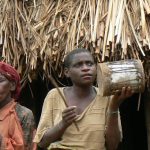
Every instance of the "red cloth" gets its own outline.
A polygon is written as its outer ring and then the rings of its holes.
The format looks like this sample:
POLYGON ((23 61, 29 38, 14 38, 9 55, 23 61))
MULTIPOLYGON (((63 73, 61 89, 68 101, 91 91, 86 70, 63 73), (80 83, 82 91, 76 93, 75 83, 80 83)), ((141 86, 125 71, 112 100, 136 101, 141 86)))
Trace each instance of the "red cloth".
POLYGON ((24 143, 22 127, 21 126, 17 115, 15 110, 16 104, 16 102, 12 101, 5 106, 1 109, 0 110, 0 133, 2 137, 2 142, 0 148, 0 150, 25 150, 24 143))
POLYGON ((20 92, 21 88, 20 81, 20 77, 18 73, 15 68, 14 68, 10 65, 4 62, 0 62, 0 73, 4 75, 9 81, 15 81, 16 85, 16 87, 15 91, 12 92, 12 98, 17 99, 18 99, 20 92))

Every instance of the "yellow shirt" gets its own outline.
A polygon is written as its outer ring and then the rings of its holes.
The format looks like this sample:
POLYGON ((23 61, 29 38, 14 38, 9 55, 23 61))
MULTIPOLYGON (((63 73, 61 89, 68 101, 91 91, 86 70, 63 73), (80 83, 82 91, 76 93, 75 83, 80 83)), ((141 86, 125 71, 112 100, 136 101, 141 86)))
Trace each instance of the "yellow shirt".
MULTIPOLYGON (((104 97, 100 96, 100 95, 97 88, 96 87, 97 94, 95 98, 90 104, 78 118, 76 122, 79 128, 78 132, 74 124, 70 125, 66 130, 63 135, 60 141, 55 142, 50 144, 48 148, 49 150, 53 149, 76 150, 105 150, 105 135, 104 137, 106 118, 106 111, 108 104, 108 97, 104 97)), ((64 102, 58 92, 57 89, 54 89, 50 91, 46 97, 44 102, 41 116, 34 142, 39 143, 47 129, 52 127, 59 123, 62 119, 62 112, 66 107, 64 102)), ((63 95, 63 90, 64 88, 59 88, 63 95)))

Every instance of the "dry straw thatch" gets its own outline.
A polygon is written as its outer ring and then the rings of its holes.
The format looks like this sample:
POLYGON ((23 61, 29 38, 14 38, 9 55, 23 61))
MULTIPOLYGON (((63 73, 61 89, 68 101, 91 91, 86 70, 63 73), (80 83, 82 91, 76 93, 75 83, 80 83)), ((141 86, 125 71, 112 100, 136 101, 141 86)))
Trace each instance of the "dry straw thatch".
POLYGON ((34 72, 40 69, 43 70, 43 76, 51 75, 53 71, 57 77, 63 77, 63 72, 62 63, 65 55, 74 48, 81 47, 87 48, 91 50, 98 62, 107 61, 119 60, 127 58, 131 59, 134 58, 141 59, 145 64, 147 80, 150 75, 149 69, 150 43, 150 0, 83 0, 0 0, 0 43, 3 60, 11 64, 17 68, 22 77, 22 84, 24 84, 28 81, 31 81, 34 77, 34 72))

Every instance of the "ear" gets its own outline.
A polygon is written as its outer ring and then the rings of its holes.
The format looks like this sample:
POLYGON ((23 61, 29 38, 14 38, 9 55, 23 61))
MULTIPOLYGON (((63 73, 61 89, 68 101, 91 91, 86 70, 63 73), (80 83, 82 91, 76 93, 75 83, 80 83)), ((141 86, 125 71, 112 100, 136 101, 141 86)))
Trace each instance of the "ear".
POLYGON ((69 68, 65 67, 67 68, 64 68, 64 73, 67 78, 71 77, 70 76, 69 72, 69 68))
POLYGON ((13 81, 11 82, 10 83, 10 89, 11 91, 15 91, 16 87, 16 83, 13 81))

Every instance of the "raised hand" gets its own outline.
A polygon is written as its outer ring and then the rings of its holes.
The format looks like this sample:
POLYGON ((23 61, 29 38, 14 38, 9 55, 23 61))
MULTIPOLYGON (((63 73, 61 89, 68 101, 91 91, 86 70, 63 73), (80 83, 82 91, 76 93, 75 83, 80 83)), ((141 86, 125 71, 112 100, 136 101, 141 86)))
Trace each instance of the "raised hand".
POLYGON ((119 107, 122 102, 127 98, 131 96, 134 92, 130 87, 123 87, 121 91, 122 92, 116 91, 116 92, 114 96, 112 98, 109 104, 107 119, 106 138, 105 136, 106 140, 106 142, 107 150, 116 150, 121 139, 121 135, 118 122, 119 107))
POLYGON ((120 91, 116 91, 115 95, 112 97, 112 101, 113 99, 117 105, 118 103, 118 106, 127 98, 133 95, 134 91, 130 88, 132 87, 123 87, 121 91, 120 93, 120 91))
POLYGON ((70 106, 66 108, 62 113, 62 122, 64 127, 67 127, 73 123, 77 117, 76 108, 76 106, 70 106))

